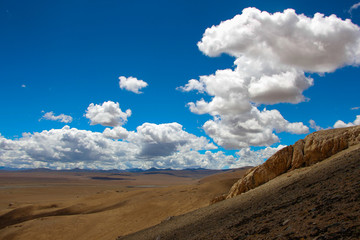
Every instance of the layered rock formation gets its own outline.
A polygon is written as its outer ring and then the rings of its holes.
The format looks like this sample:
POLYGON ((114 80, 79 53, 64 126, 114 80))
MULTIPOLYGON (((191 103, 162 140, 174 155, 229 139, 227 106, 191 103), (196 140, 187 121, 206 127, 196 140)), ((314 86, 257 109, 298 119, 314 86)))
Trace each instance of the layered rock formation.
POLYGON ((349 147, 360 143, 360 126, 346 128, 326 130, 315 132, 309 135, 304 139, 298 141, 293 145, 288 146, 279 151, 262 164, 249 170, 239 181, 234 184, 227 195, 214 199, 214 202, 230 198, 250 190, 269 181, 286 172, 299 168, 309 166, 325 159, 349 147))

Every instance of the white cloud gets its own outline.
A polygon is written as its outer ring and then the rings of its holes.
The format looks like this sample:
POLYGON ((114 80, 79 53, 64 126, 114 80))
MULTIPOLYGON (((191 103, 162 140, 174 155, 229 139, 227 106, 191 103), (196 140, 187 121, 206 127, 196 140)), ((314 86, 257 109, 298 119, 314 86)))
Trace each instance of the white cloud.
MULTIPOLYGON (((186 168, 195 168, 218 169, 222 169, 229 166, 234 163, 237 159, 233 156, 224 154, 224 152, 220 151, 215 152, 207 151, 203 154, 196 151, 182 151, 174 154, 172 157, 170 164, 173 168, 180 169, 185 168, 182 166, 189 166, 186 168)), ((164 166, 170 165, 166 162, 163 162, 164 166)), ((158 163, 162 163, 159 160, 158 163)))
POLYGON ((182 87, 179 87, 176 89, 181 90, 185 92, 188 92, 193 90, 197 90, 198 92, 203 93, 205 91, 205 87, 203 83, 194 79, 190 79, 186 85, 182 87))
POLYGON ((86 112, 85 116, 89 119, 90 119, 90 124, 93 125, 99 124, 105 126, 109 126, 113 127, 120 126, 126 123, 127 122, 127 118, 131 116, 131 110, 129 109, 124 112, 120 109, 119 103, 117 103, 110 101, 106 101, 108 102, 105 102, 101 105, 91 103, 87 109, 86 112))
POLYGON ((292 66, 307 72, 331 72, 345 65, 356 65, 360 63, 360 49, 359 42, 360 34, 359 27, 348 20, 342 20, 333 15, 327 17, 317 12, 312 19, 302 14, 298 15, 293 9, 288 9, 283 12, 278 12, 273 14, 253 8, 245 8, 242 13, 229 20, 223 22, 206 30, 201 41, 198 44, 200 50, 209 56, 217 56, 224 52, 236 57, 245 56, 251 59, 263 59, 263 61, 273 62, 277 64, 288 66, 292 66))
POLYGON ((88 167, 91 168, 103 168, 107 169, 116 168, 126 168, 125 160, 131 162, 138 149, 134 144, 118 141, 114 141, 104 137, 102 133, 94 132, 72 128, 66 126, 61 129, 52 129, 48 131, 37 132, 32 134, 23 134, 23 137, 17 140, 11 140, 0 137, 0 144, 2 147, 0 151, 0 158, 6 166, 21 167, 40 167, 63 168, 88 167))
POLYGON ((317 125, 315 121, 311 119, 309 122, 310 124, 310 128, 315 129, 317 131, 324 129, 323 128, 317 125))
POLYGON ((357 3, 352 5, 349 10, 348 12, 351 14, 352 14, 352 11, 356 9, 360 6, 360 2, 357 3))
MULTIPOLYGON (((217 148, 204 137, 198 137, 183 130, 181 125, 177 123, 159 124, 161 125, 146 123, 138 127, 137 132, 128 132, 128 137, 124 140, 114 140, 106 136, 106 130, 104 133, 80 130, 66 126, 61 129, 52 129, 48 131, 36 132, 32 134, 28 133, 24 133, 20 139, 13 140, 7 139, 0 135, 0 166, 14 167, 19 168, 30 168, 45 167, 58 169, 81 168, 108 169, 149 168, 153 167, 164 168, 194 168, 198 167, 207 168, 222 168, 232 163, 234 156, 227 156, 221 151, 214 153, 207 151, 203 154, 198 152, 200 150, 209 150, 217 148)), ((125 128, 120 130, 122 134, 126 132, 125 128)), ((122 127, 117 127, 111 130, 118 130, 122 127)))
POLYGON ((334 125, 333 127, 336 128, 341 128, 353 126, 355 125, 352 123, 351 122, 346 124, 346 123, 341 120, 338 120, 334 125))
MULTIPOLYGON (((216 146, 204 137, 198 137, 185 131, 179 123, 158 124, 145 123, 132 132, 128 132, 128 137, 124 140, 115 140, 107 137, 105 133, 95 132, 73 128, 66 126, 60 129, 52 129, 48 131, 36 132, 32 134, 24 133, 22 137, 14 140, 8 139, 0 135, 0 166, 19 168, 37 168, 42 167, 58 169, 84 168, 99 169, 122 169, 137 168, 148 169, 152 167, 180 169, 189 168, 200 168, 221 169, 225 167, 237 167, 261 164, 263 160, 282 147, 272 148, 268 147, 254 152, 247 148, 238 152, 237 156, 227 155, 221 151, 215 151, 216 146), (201 154, 199 150, 206 150, 201 154)), ((124 128, 119 132, 127 132, 124 128)))
POLYGON ((284 119, 278 110, 267 110, 259 111, 257 108, 253 107, 250 111, 244 114, 236 115, 225 115, 220 118, 216 118, 208 121, 203 125, 205 131, 217 144, 222 146, 227 149, 237 149, 252 146, 268 146, 273 144, 279 142, 279 139, 273 131, 280 132, 288 132, 296 134, 308 133, 308 128, 301 123, 291 123, 284 119))
POLYGON ((352 107, 351 110, 359 110, 360 108, 360 107, 352 107))
POLYGON ((336 128, 340 128, 349 127, 357 125, 360 125, 360 115, 357 115, 355 120, 353 121, 355 122, 352 122, 346 123, 341 120, 339 120, 335 123, 333 127, 336 128))
POLYGON ((43 119, 55 121, 59 121, 65 123, 71 123, 73 119, 71 116, 63 114, 57 115, 59 116, 53 115, 55 114, 51 111, 52 112, 48 112, 44 114, 40 120, 43 119))
POLYGON ((290 123, 276 110, 266 110, 260 111, 256 108, 261 105, 284 103, 290 103, 294 104, 308 100, 302 93, 313 85, 313 79, 306 75, 306 71, 320 73, 331 72, 346 65, 356 65, 360 63, 360 28, 349 20, 344 21, 333 15, 327 17, 318 13, 312 18, 296 14, 294 10, 290 9, 273 14, 262 12, 255 8, 246 8, 243 13, 206 30, 202 39, 198 44, 199 49, 205 54, 212 57, 225 53, 235 57, 235 68, 216 71, 214 75, 200 76, 199 80, 192 79, 183 87, 178 88, 184 91, 197 91, 211 96, 210 102, 203 99, 188 104, 191 111, 197 114, 209 114, 214 118, 205 123, 203 127, 207 134, 218 144, 228 149, 236 149, 251 146, 267 146, 280 141, 275 132, 286 132, 298 134, 307 133, 309 129, 301 122, 290 123))
POLYGON ((126 139, 128 137, 129 133, 126 129, 120 126, 116 126, 118 127, 111 128, 113 129, 107 128, 103 131, 103 135, 106 137, 113 139, 126 139))
POLYGON ((301 102, 305 100, 305 97, 301 93, 308 88, 313 85, 313 79, 306 77, 303 72, 293 69, 288 69, 288 70, 276 72, 270 74, 267 72, 263 72, 263 75, 257 79, 253 77, 249 84, 249 92, 250 100, 256 103, 273 104, 281 102, 297 103, 301 102))
POLYGON ((119 79, 119 85, 121 89, 125 89, 127 90, 135 93, 138 94, 143 93, 139 91, 139 90, 148 86, 148 85, 145 81, 141 80, 139 80, 136 78, 132 77, 128 77, 120 76, 119 79))
MULTIPOLYGON (((301 134, 308 132, 308 128, 301 123, 291 123, 284 119, 278 110, 267 110, 259 111, 253 103, 261 103, 264 101, 273 103, 280 102, 297 102, 304 99, 298 86, 304 86, 303 89, 312 84, 312 79, 303 78, 303 85, 294 81, 287 86, 289 90, 286 92, 286 85, 281 85, 281 82, 272 85, 271 81, 265 81, 264 77, 261 73, 262 68, 257 65, 253 68, 249 65, 245 65, 244 69, 237 68, 235 71, 230 69, 216 71, 215 75, 201 76, 197 84, 192 84, 183 88, 184 91, 198 90, 198 88, 193 88, 190 86, 203 86, 204 92, 213 97, 208 103, 203 98, 195 103, 190 102, 189 107, 192 112, 198 114, 210 114, 214 119, 206 122, 203 126, 206 133, 213 138, 216 143, 228 149, 236 149, 251 146, 267 146, 280 141, 273 132, 287 132, 301 134)), ((275 83, 277 78, 273 78, 275 83)), ((284 81, 292 81, 288 79, 284 81)))
POLYGON ((240 151, 236 153, 238 157, 238 161, 236 161, 232 166, 231 164, 231 168, 237 168, 247 166, 256 166, 261 164, 269 158, 278 151, 287 146, 283 145, 278 145, 280 146, 274 148, 270 147, 266 147, 266 148, 255 151, 253 151, 249 148, 244 148, 240 150, 240 151))
POLYGON ((21 85, 22 88, 26 88, 26 85, 24 84, 21 85))
POLYGON ((140 157, 150 158, 164 156, 168 156, 180 151, 182 152, 191 150, 192 151, 216 149, 216 146, 208 141, 205 137, 198 137, 183 130, 181 125, 177 123, 155 124, 149 123, 145 123, 138 127, 136 132, 131 132, 126 140, 138 144, 141 150, 139 156, 140 157))

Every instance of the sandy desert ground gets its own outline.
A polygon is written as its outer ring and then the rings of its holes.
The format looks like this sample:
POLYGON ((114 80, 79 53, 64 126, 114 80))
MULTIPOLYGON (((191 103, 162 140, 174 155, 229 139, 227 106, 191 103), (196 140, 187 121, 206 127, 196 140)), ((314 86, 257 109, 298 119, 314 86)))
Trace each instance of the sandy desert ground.
POLYGON ((0 171, 0 239, 6 240, 15 239, 38 239, 67 239, 109 239, 113 240, 120 236, 126 235, 157 224, 172 218, 172 216, 180 215, 208 205, 211 199, 228 191, 232 184, 243 175, 246 170, 241 169, 224 172, 209 170, 153 171, 138 173, 121 173, 81 171, 70 172, 62 171, 35 170, 18 172, 0 171))

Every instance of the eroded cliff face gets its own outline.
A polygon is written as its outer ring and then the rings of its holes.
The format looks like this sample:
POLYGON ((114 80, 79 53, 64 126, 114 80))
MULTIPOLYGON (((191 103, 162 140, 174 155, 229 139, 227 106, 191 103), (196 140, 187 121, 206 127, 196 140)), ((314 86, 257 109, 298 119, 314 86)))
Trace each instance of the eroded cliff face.
POLYGON ((312 165, 325 159, 349 147, 360 143, 360 126, 346 128, 326 130, 315 132, 309 135, 304 139, 298 141, 293 145, 287 146, 276 153, 261 165, 258 166, 251 169, 237 182, 231 188, 227 196, 223 196, 213 200, 213 202, 234 197, 234 196, 238 195, 265 183, 284 173, 295 169, 312 165))

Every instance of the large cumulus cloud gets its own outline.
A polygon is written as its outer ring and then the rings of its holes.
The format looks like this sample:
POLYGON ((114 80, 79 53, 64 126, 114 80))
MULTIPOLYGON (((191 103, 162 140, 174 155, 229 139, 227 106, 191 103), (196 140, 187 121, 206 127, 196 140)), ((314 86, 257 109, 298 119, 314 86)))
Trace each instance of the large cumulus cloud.
POLYGON ((297 103, 308 100, 302 93, 313 85, 313 79, 306 73, 320 73, 331 72, 345 65, 358 65, 360 61, 360 28, 349 20, 342 20, 333 15, 327 17, 318 13, 311 18, 301 14, 297 14, 291 9, 272 14, 253 8, 248 8, 243 10, 242 14, 207 29, 198 45, 199 49, 205 54, 212 57, 225 53, 235 57, 235 69, 218 70, 215 74, 200 77, 199 80, 192 79, 180 89, 184 91, 195 91, 206 94, 211 97, 210 102, 203 99, 188 104, 191 111, 197 114, 209 114, 214 118, 205 123, 203 127, 207 134, 218 144, 228 149, 236 149, 251 146, 267 146, 279 141, 276 133, 285 132, 300 134, 308 133, 309 128, 300 122, 289 123, 277 110, 258 110, 259 105, 272 105, 280 103, 297 103))
MULTIPOLYGON (((312 84, 312 79, 308 78, 295 78, 280 76, 282 74, 277 74, 269 76, 264 76, 260 73, 263 68, 257 68, 257 66, 244 65, 245 69, 239 67, 235 70, 228 69, 222 70, 218 70, 215 74, 207 76, 201 76, 198 81, 193 79, 186 85, 180 89, 184 91, 196 90, 207 94, 213 98, 208 102, 203 99, 188 104, 191 111, 197 114, 210 114, 214 119, 207 121, 203 126, 206 133, 213 138, 216 143, 228 149, 237 149, 250 146, 267 146, 280 141, 274 132, 288 132, 298 134, 307 133, 309 129, 302 123, 298 122, 292 123, 283 118, 280 112, 276 110, 259 110, 256 104, 265 103, 291 102, 295 103, 304 100, 301 89, 305 89, 312 84), (277 81, 284 79, 283 83, 277 81)), ((292 75, 285 71, 284 75, 292 75)))
POLYGON ((330 72, 335 70, 340 67, 347 65, 359 64, 360 60, 360 49, 359 42, 360 36, 359 27, 348 20, 339 19, 335 15, 325 16, 317 12, 312 19, 302 14, 296 14, 294 9, 288 9, 281 13, 279 12, 273 14, 253 8, 245 8, 241 14, 216 26, 211 27, 206 30, 202 39, 198 44, 200 50, 209 56, 217 56, 224 52, 236 57, 246 56, 252 59, 260 58, 269 61, 282 65, 286 65, 298 68, 308 72, 330 72))

